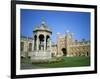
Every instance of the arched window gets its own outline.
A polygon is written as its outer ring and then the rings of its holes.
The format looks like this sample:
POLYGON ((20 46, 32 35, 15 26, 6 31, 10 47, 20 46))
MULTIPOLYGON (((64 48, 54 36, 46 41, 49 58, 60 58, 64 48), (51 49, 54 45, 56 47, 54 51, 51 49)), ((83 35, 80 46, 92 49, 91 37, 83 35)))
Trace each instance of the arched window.
POLYGON ((32 43, 29 43, 29 51, 32 51, 32 43))
POLYGON ((24 51, 24 42, 21 42, 21 51, 24 51))

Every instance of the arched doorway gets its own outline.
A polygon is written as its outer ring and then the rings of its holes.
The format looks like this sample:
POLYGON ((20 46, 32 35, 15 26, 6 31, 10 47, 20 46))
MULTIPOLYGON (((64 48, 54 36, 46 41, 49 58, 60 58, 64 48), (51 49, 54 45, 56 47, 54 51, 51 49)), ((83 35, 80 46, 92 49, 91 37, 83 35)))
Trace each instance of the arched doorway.
POLYGON ((89 56, 89 52, 88 53, 87 51, 86 56, 89 56))
POLYGON ((47 35, 46 38, 46 50, 48 50, 50 41, 49 42, 50 36, 47 35))
POLYGON ((43 50, 44 48, 44 35, 40 34, 39 37, 39 43, 40 41, 39 46, 39 50, 43 50))
POLYGON ((66 56, 67 55, 66 48, 62 48, 63 56, 66 56))

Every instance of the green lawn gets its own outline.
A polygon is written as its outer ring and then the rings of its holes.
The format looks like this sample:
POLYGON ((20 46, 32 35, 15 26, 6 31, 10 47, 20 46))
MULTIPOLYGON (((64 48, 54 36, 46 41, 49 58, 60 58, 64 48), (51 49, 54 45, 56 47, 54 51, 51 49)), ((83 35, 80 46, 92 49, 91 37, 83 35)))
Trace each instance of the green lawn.
MULTIPOLYGON (((31 67, 31 70, 33 66, 34 69, 37 65, 38 69, 39 67, 42 68, 52 68, 65 67, 79 67, 86 66, 90 66, 90 57, 81 56, 79 57, 61 57, 62 60, 58 62, 53 62, 55 63, 51 62, 53 63, 44 63, 40 64, 38 63, 34 64, 36 63, 32 64, 31 63, 30 64, 28 59, 28 62, 28 63, 27 63, 23 63, 26 64, 28 64, 29 62, 30 65, 32 66, 30 66, 29 67, 31 67)), ((22 68, 24 69, 23 66, 22 68)), ((25 66, 26 65, 24 65, 24 66, 25 66)), ((25 69, 26 69, 26 68, 25 67, 25 69)), ((27 67, 27 68, 28 68, 28 67, 27 67)))

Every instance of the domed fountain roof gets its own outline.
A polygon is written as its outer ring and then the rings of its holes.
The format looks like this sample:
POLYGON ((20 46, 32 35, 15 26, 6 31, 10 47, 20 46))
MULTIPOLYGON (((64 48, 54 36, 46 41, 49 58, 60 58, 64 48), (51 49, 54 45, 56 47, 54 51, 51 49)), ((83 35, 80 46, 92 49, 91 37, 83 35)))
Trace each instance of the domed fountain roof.
POLYGON ((47 26, 46 22, 43 20, 40 25, 39 25, 33 29, 33 32, 40 31, 44 31, 51 32, 52 33, 51 29, 47 26))

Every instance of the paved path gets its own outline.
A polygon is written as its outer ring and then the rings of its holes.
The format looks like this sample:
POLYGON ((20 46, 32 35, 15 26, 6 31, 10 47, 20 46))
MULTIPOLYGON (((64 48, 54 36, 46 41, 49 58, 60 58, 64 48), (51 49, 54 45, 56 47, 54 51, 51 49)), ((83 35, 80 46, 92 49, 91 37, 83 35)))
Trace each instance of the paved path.
POLYGON ((30 62, 30 59, 22 59, 21 63, 22 61, 21 65, 21 69, 43 69, 44 67, 37 66, 36 64, 32 64, 32 62, 30 62))
POLYGON ((33 64, 29 62, 23 62, 25 63, 21 63, 21 69, 37 69, 44 68, 33 64))
POLYGON ((44 67, 41 67, 34 65, 30 63, 29 64, 27 63, 22 63, 21 65, 21 69, 39 69, 44 67))

